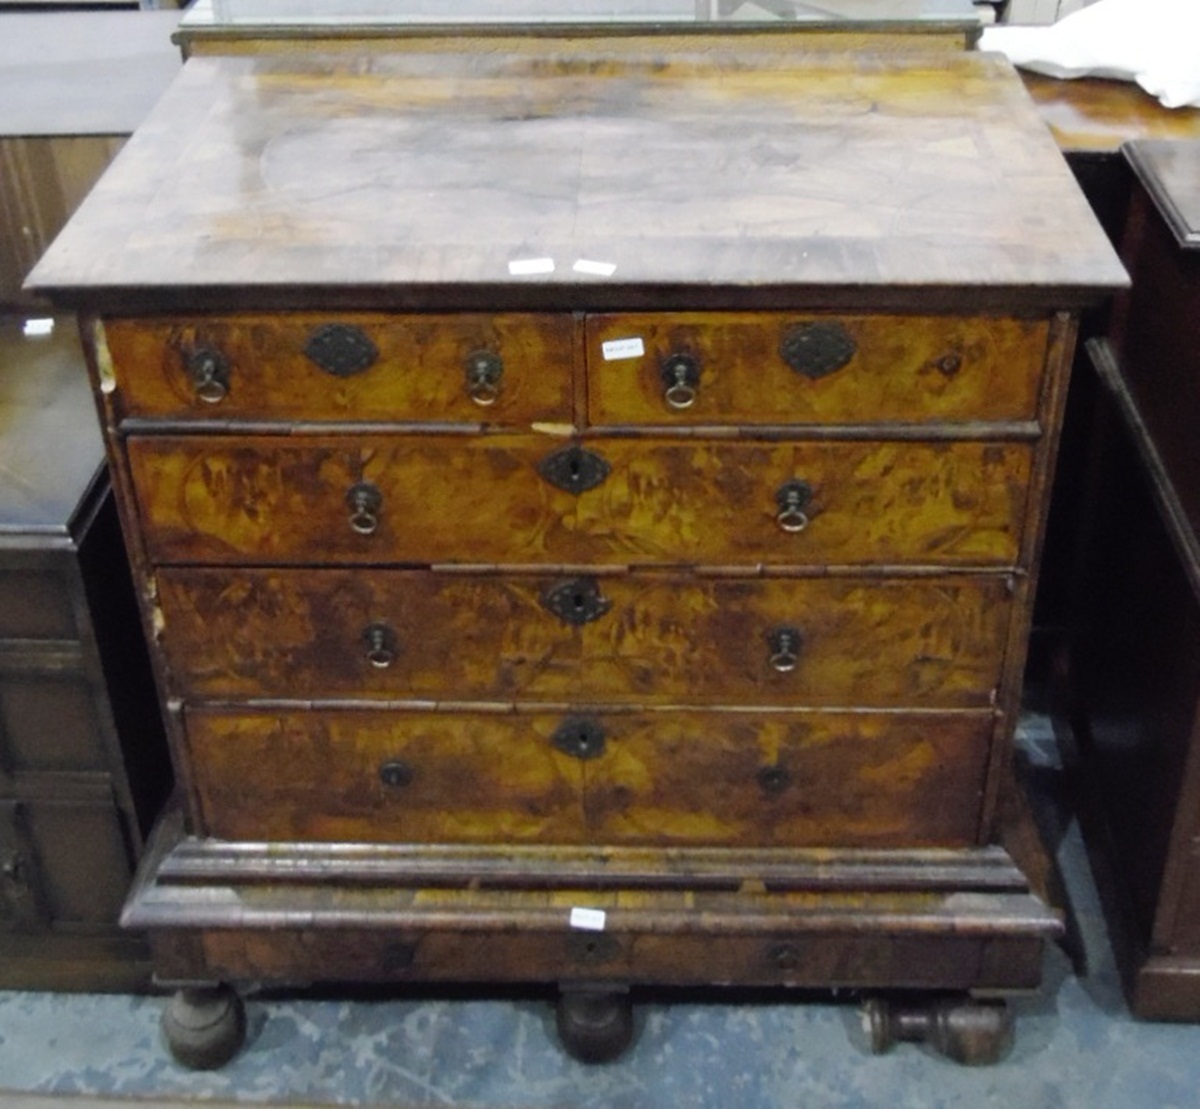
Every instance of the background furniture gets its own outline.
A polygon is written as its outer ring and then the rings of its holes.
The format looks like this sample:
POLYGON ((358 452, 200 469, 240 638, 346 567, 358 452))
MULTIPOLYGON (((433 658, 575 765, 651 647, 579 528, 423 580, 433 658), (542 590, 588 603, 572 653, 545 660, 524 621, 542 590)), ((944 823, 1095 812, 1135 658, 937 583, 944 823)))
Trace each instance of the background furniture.
POLYGON ((1200 529, 1200 455, 1195 432, 1200 411, 1200 142, 1144 141, 1125 148, 1137 178, 1121 249, 1134 281, 1131 291, 1118 299, 1108 335, 1088 345, 1101 385, 1078 573, 1070 667, 1072 722, 1093 804, 1091 837, 1110 865, 1102 867, 1114 905, 1112 918, 1127 974, 1131 1008, 1142 1017, 1200 1020, 1200 529))
POLYGON ((19 319, 0 319, 0 650, 0 988, 128 989, 147 985, 148 953, 144 939, 118 930, 117 919, 147 832, 163 801, 169 779, 166 749, 123 545, 103 461, 103 448, 73 320, 62 320, 49 337, 25 338, 19 319))
POLYGON ((24 277, 178 70, 179 57, 169 38, 181 13, 140 11, 79 11, 55 13, 0 12, 0 310, 27 310, 36 302, 20 289, 24 277))

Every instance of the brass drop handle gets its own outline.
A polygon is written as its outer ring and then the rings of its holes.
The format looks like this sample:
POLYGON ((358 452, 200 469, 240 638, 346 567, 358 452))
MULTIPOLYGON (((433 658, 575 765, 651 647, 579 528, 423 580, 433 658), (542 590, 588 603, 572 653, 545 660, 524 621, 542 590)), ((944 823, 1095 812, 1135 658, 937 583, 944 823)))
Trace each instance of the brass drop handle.
POLYGON ((187 358, 187 370, 198 398, 205 403, 214 404, 220 403, 229 393, 229 374, 228 365, 224 357, 213 348, 201 347, 192 351, 187 358))
POLYGON ((769 664, 776 672, 787 673, 796 669, 799 661, 802 644, 802 637, 799 631, 792 627, 782 627, 773 629, 766 635, 769 651, 769 664))
POLYGON ((349 522, 354 531, 360 534, 367 535, 374 533, 378 529, 379 517, 383 502, 382 494, 376 486, 367 482, 360 482, 351 487, 346 496, 346 504, 350 511, 349 522))
POLYGON ((387 625, 379 622, 370 624, 364 631, 362 637, 366 650, 366 657, 370 665, 378 669, 387 669, 394 663, 399 652, 399 645, 396 633, 387 625))
POLYGON ((467 393, 473 402, 482 407, 492 406, 499 399, 504 366, 501 357, 489 351, 478 351, 468 355, 465 364, 465 372, 467 393))
POLYGON ((807 511, 813 496, 812 488, 804 481, 794 480, 783 484, 776 492, 777 515, 776 520, 779 527, 786 532, 797 533, 806 529, 810 521, 807 511))
POLYGON ((681 351, 667 356, 661 366, 661 375, 664 386, 664 399, 668 406, 676 410, 685 410, 691 407, 697 399, 700 380, 700 367, 698 359, 692 355, 681 351))

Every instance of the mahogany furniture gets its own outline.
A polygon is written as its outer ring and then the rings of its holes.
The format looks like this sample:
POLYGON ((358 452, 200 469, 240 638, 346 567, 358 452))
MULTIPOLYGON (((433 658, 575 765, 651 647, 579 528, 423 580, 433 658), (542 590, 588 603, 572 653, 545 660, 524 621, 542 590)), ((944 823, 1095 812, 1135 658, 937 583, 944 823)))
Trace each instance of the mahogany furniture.
POLYGON ((144 938, 118 930, 118 918, 136 862, 169 782, 167 750, 104 460, 103 446, 73 321, 62 319, 52 335, 25 338, 20 319, 0 318, 0 570, 0 989, 143 989, 150 983, 149 951, 144 938))
POLYGON ((725 43, 638 52, 599 41, 567 58, 482 51, 194 58, 32 275, 35 287, 80 312, 184 799, 143 870, 124 919, 151 932, 158 975, 182 987, 164 1018, 173 1051, 194 1066, 220 1063, 240 1042, 240 1005, 224 984, 246 981, 527 981, 560 983, 563 1040, 583 1059, 612 1056, 630 1036, 627 989, 642 983, 841 987, 879 995, 868 1009, 877 1046, 923 1033, 967 1062, 997 1057, 1009 1026, 1001 995, 1037 987, 1043 944, 1060 922, 1031 886, 1009 754, 1076 311, 1124 282, 1124 273, 1010 67, 969 53, 749 55, 725 43), (925 1013, 889 1007, 895 990, 956 998, 925 1013))
POLYGON ((1090 829, 1094 845, 1108 855, 1118 952, 1123 956, 1131 1008, 1140 1016, 1159 1019, 1200 1020, 1200 458, 1195 431, 1200 415, 1200 142, 1144 140, 1125 148, 1137 179, 1121 249, 1134 285, 1117 300, 1109 335, 1089 342, 1089 352, 1104 390, 1093 450, 1092 480, 1078 572, 1071 657, 1071 718, 1086 775, 1099 804, 1090 829))

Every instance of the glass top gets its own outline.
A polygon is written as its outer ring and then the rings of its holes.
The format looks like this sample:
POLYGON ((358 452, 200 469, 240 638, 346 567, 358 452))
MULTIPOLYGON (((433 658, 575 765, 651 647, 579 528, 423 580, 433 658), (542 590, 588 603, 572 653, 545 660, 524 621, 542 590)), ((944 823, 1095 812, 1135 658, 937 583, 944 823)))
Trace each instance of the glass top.
POLYGON ((451 26, 546 27, 685 25, 698 29, 741 24, 782 27, 792 25, 929 23, 973 27, 980 22, 972 0, 694 0, 195 0, 180 24, 182 30, 220 29, 224 27, 369 26, 421 29, 451 26))

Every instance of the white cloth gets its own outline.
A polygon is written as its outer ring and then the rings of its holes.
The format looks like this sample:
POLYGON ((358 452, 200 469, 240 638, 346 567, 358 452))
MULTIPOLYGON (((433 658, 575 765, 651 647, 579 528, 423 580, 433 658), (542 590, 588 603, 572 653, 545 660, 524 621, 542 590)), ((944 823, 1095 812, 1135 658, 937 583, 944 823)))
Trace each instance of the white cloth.
POLYGON ((1100 0, 1049 26, 996 25, 983 30, 979 49, 999 51, 1020 67, 1061 78, 1096 76, 1133 81, 1167 107, 1200 106, 1200 0, 1100 0))

